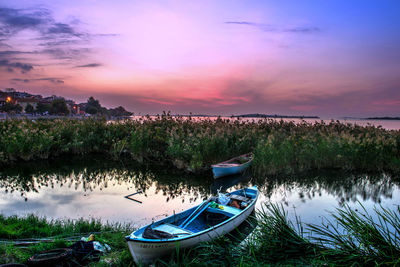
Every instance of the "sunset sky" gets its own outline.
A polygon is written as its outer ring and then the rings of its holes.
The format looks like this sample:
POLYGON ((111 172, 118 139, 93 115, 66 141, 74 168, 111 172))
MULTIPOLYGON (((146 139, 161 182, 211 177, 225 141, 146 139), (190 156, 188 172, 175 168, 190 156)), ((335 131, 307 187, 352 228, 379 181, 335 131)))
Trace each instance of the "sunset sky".
POLYGON ((311 0, 275 1, 203 0, 199 1, 75 0, 30 1, 24 0, 1 0, 0 5, 0 90, 9 87, 46 96, 55 94, 82 102, 92 95, 107 107, 123 106, 136 114, 153 114, 169 110, 173 113, 229 114, 258 113, 293 115, 318 115, 322 117, 361 116, 400 116, 400 0, 311 0))

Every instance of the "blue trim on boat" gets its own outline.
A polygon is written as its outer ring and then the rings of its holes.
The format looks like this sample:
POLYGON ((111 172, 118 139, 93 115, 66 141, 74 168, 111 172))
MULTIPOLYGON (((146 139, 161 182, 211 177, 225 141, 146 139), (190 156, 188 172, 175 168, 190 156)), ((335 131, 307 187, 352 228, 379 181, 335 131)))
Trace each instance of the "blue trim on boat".
MULTIPOLYGON (((179 227, 185 228, 186 227, 198 217, 203 211, 209 207, 211 203, 207 203, 200 211, 187 222, 185 221, 186 222, 179 227)), ((187 217, 190 218, 190 217, 191 216, 187 217)))
POLYGON ((224 162, 219 163, 212 165, 211 165, 214 177, 214 178, 218 178, 244 172, 252 163, 253 159, 253 155, 249 153, 249 154, 242 155, 224 162), (249 159, 248 161, 241 164, 231 163, 230 162, 242 157, 248 157, 249 159))
MULTIPOLYGON (((186 236, 169 239, 145 239, 140 237, 136 238, 131 238, 131 235, 125 237, 126 241, 134 242, 151 243, 159 243, 174 242, 189 239, 205 233, 216 229, 228 223, 239 216, 247 210, 251 208, 251 207, 255 205, 258 198, 259 192, 256 185, 245 189, 241 189, 230 193, 231 194, 236 193, 247 190, 255 191, 255 195, 252 201, 245 209, 241 210, 243 212, 237 213, 239 214, 234 215, 225 221, 212 227, 210 227, 202 231, 193 234, 189 236, 186 236)), ((174 216, 175 215, 173 215, 161 220, 165 221, 174 216)), ((147 224, 147 226, 140 228, 138 231, 148 226, 147 224)))

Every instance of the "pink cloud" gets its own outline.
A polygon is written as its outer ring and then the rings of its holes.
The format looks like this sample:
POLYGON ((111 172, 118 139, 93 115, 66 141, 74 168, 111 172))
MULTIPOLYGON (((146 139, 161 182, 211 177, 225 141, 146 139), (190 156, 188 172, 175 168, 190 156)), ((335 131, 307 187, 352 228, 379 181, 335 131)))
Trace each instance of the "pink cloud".
POLYGON ((372 102, 372 105, 383 106, 398 106, 399 108, 400 104, 400 100, 389 100, 385 99, 387 100, 381 100, 372 102))
POLYGON ((168 101, 164 101, 156 99, 139 99, 140 102, 147 104, 152 104, 156 103, 154 104, 169 105, 174 105, 175 103, 168 101))

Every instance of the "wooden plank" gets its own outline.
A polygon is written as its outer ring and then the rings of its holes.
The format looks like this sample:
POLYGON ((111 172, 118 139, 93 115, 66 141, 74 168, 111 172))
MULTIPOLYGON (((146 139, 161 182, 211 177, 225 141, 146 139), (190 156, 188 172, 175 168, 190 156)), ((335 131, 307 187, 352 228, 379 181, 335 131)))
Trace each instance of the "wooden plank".
POLYGON ((142 201, 140 201, 132 198, 130 197, 137 194, 141 194, 143 192, 141 191, 137 191, 137 192, 130 194, 126 196, 123 196, 128 199, 139 203, 142 204, 142 201))

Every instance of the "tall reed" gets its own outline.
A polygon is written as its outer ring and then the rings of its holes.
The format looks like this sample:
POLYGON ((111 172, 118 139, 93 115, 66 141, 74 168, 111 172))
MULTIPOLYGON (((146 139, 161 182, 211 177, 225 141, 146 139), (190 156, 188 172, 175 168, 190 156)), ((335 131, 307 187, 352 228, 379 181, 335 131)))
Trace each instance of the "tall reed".
MULTIPOLYGON (((297 216, 294 221, 290 221, 287 213, 282 206, 272 204, 265 206, 257 215, 258 225, 250 237, 239 245, 232 243, 227 238, 221 238, 209 243, 205 243, 187 252, 178 260, 186 259, 185 266, 267 266, 271 265, 286 266, 327 266, 397 266, 400 262, 400 208, 391 211, 382 207, 373 209, 373 216, 363 209, 361 213, 347 206, 331 214, 332 220, 326 224, 303 224, 297 216)), ((168 264, 166 260, 159 261, 159 265, 166 265, 173 266, 177 264, 176 254, 170 258, 168 264)))
POLYGON ((142 163, 170 164, 178 168, 196 172, 208 169, 210 164, 252 151, 255 156, 253 167, 253 172, 260 175, 298 172, 312 169, 333 168, 349 170, 381 171, 400 172, 400 131, 391 131, 372 126, 363 127, 355 125, 341 123, 337 121, 308 123, 304 121, 299 123, 271 120, 267 119, 255 121, 231 120, 219 118, 215 120, 206 119, 198 120, 187 118, 173 117, 166 114, 156 117, 147 116, 137 120, 127 120, 119 122, 91 119, 82 120, 64 119, 31 121, 7 120, 0 122, 0 163, 7 164, 14 162, 56 157, 62 155, 82 155, 92 153, 98 153, 108 155, 115 160, 124 155, 142 163))

